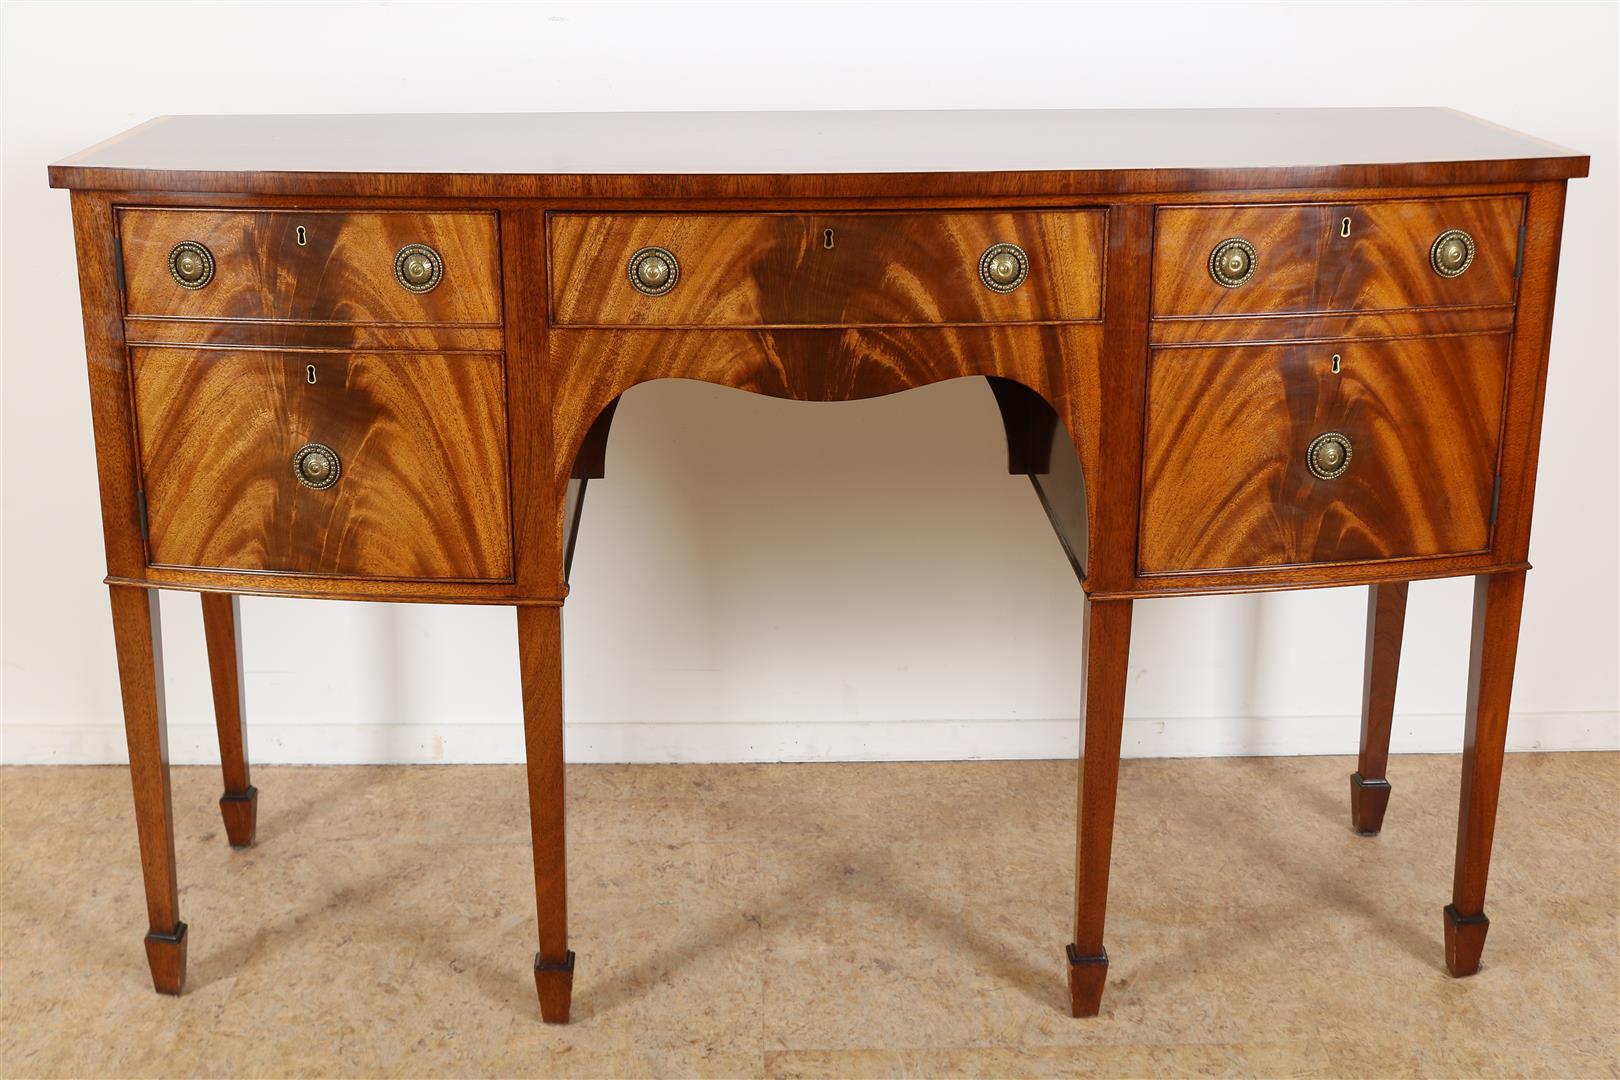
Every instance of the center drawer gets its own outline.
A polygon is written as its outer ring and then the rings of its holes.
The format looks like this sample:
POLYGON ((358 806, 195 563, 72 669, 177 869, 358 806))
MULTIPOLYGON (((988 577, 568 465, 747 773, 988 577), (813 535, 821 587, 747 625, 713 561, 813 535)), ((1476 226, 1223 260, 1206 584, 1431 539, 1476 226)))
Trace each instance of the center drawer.
POLYGON ((408 579, 505 580, 511 579, 504 375, 500 354, 425 354, 160 348, 131 348, 142 475, 149 522, 149 556, 153 565, 408 579))
POLYGON ((1495 334, 1420 339, 1324 342, 1287 346, 1155 348, 1150 358, 1138 569, 1148 574, 1475 553, 1488 548, 1510 336, 1495 334))
POLYGON ((796 214, 552 214, 548 220, 552 317, 554 325, 742 326, 821 326, 1080 321, 1100 318, 1104 220, 1101 210, 796 214))

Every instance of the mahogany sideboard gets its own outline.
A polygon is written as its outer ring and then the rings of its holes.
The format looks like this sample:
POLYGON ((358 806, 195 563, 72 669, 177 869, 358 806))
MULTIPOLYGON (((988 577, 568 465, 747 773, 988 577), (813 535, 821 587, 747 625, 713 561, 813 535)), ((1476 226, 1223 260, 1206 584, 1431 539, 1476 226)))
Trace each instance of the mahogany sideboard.
POLYGON ((1459 977, 1477 970, 1488 926, 1484 906, 1525 577, 1566 180, 1587 175, 1588 158, 1446 109, 166 117, 52 166, 51 184, 71 190, 108 573, 149 923, 145 946, 155 988, 178 994, 185 979, 187 928, 178 910, 157 590, 200 593, 225 781, 220 806, 231 845, 253 843, 257 797, 247 764, 237 595, 509 605, 516 609, 538 917, 537 991, 544 1020, 568 1019, 575 957, 566 934, 561 610, 587 481, 602 476, 614 406, 626 389, 655 378, 692 378, 783 398, 823 401, 873 397, 960 376, 984 378, 1005 426, 1010 472, 1028 475, 1085 592, 1075 919, 1066 962, 1074 1016, 1097 1014, 1108 966, 1103 930, 1134 598, 1351 585, 1368 586, 1361 758, 1348 786, 1353 828, 1377 834, 1391 793, 1386 767, 1408 582, 1470 574, 1475 584, 1454 886, 1442 919, 1446 964, 1459 977))

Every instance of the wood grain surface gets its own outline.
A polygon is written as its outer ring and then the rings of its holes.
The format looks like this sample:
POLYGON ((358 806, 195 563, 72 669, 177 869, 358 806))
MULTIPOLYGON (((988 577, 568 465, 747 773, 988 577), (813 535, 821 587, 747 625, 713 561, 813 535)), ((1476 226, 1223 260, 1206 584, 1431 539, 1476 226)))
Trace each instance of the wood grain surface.
POLYGON ((1516 310, 1513 304, 1487 307, 1440 308, 1296 315, 1277 314, 1199 318, 1153 319, 1149 326, 1150 340, 1155 345, 1328 341, 1350 337, 1363 339, 1429 337, 1474 333, 1507 332, 1513 328, 1516 310))
POLYGON ((1505 560, 1527 563, 1536 484, 1565 209, 1566 184, 1552 183, 1532 187, 1529 197, 1530 217, 1526 224, 1520 302, 1511 351, 1507 409, 1503 420, 1502 479, 1495 549, 1505 560))
POLYGON ((1099 318, 1105 217, 1101 211, 779 214, 553 214, 549 222, 553 322, 557 325, 785 326, 1067 321, 1099 318), (677 285, 660 296, 647 296, 632 287, 627 273, 632 254, 647 245, 673 252, 681 268, 677 285), (981 283, 980 257, 997 242, 1021 246, 1029 258, 1028 278, 1012 292, 998 293, 981 283))
POLYGON ((130 406, 129 360, 121 321, 115 221, 116 215, 110 199, 96 193, 74 192, 71 197, 89 390, 90 414, 94 436, 107 574, 111 577, 139 577, 148 563, 141 531, 140 483, 134 420, 130 406))
POLYGON ((1526 577, 1523 572, 1476 577, 1471 632, 1452 902, 1444 910, 1445 959, 1454 977, 1476 974, 1490 923, 1484 908, 1499 797, 1526 577))
POLYGON ((1085 670, 1084 695, 1080 717, 1080 763, 1077 791, 1077 828, 1075 867, 1075 910, 1072 939, 1068 947, 1071 1016, 1091 1017, 1099 1014, 1109 961, 1103 942, 1122 739, 1123 715, 1129 679, 1128 664, 1133 608, 1132 601, 1093 602, 1089 599, 1084 603, 1082 629, 1082 661, 1085 670))
POLYGON ((1438 199, 1340 204, 1173 207, 1157 211, 1152 311, 1156 317, 1296 313, 1507 304, 1513 301, 1523 199, 1516 196, 1478 199, 1438 199), (1243 238, 1256 249, 1255 271, 1247 283, 1230 288, 1215 281, 1207 268, 1212 251, 1226 238, 1243 238), (1430 265, 1430 248, 1440 234, 1453 228, 1467 231, 1477 243, 1473 265, 1459 277, 1442 277, 1430 265), (1350 236, 1341 236, 1344 218, 1350 218, 1350 236))
POLYGON ((186 345, 294 350, 349 351, 459 352, 464 351, 502 352, 507 333, 499 326, 269 321, 209 321, 166 318, 132 317, 124 320, 126 342, 131 345, 186 345))
POLYGON ((534 959, 534 974, 543 1020, 553 1023, 567 1023, 570 1011, 574 955, 568 948, 563 689, 563 646, 560 608, 524 607, 517 610, 517 624, 539 948, 534 959))
POLYGON ((497 354, 387 354, 161 349, 131 349, 153 563, 174 566, 401 578, 491 580, 511 577, 503 370, 497 354), (318 491, 300 484, 291 466, 295 451, 308 442, 324 443, 338 454, 342 470, 335 485, 318 491), (309 364, 318 372, 314 386, 306 380, 309 364))
POLYGON ((247 720, 243 689, 245 683, 239 597, 233 594, 204 593, 201 597, 205 644, 209 667, 224 786, 220 806, 229 844, 238 848, 250 846, 255 837, 257 790, 252 784, 247 748, 247 720))
POLYGON ((168 318, 366 323, 498 324, 501 318, 500 263, 495 214, 487 212, 375 212, 124 209, 119 215, 128 315, 168 318), (429 292, 417 293, 404 288, 395 278, 394 261, 399 249, 416 242, 438 250, 443 262, 443 281, 429 292), (214 278, 201 289, 181 288, 169 270, 170 251, 183 240, 207 246, 215 262, 214 278), (298 228, 303 227, 305 244, 298 244, 298 228))
POLYGON ((538 199, 1016 197, 1044 194, 1155 192, 1455 184, 1558 179, 1588 174, 1588 156, 1453 110, 1432 108, 1232 109, 1156 109, 573 113, 176 116, 156 119, 50 167, 52 185, 116 190, 449 198, 490 197, 538 199))
POLYGON ((160 993, 180 995, 186 976, 186 924, 180 919, 169 762, 160 606, 158 592, 114 586, 109 589, 143 881, 149 920, 145 946, 154 987, 160 993))
POLYGON ((1489 520, 1505 388, 1508 335, 1479 335, 1446 339, 1154 350, 1150 363, 1140 550, 1142 574, 1477 552, 1490 546, 1489 520), (1353 447, 1348 470, 1335 480, 1319 480, 1306 468, 1306 448, 1315 436, 1332 430, 1348 436, 1353 447), (1330 354, 1342 355, 1342 372, 1332 373, 1330 354))

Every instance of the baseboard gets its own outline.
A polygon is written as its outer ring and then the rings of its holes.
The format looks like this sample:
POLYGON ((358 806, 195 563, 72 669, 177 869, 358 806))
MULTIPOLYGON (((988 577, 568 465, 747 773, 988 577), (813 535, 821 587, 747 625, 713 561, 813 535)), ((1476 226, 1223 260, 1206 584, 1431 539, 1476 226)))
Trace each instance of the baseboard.
MULTIPOLYGON (((572 723, 566 728, 566 758, 576 762, 711 762, 1066 758, 1078 753, 1078 728, 1074 719, 955 721, 754 723, 572 723)), ((520 724, 479 722, 414 725, 255 723, 249 722, 250 760, 263 764, 498 763, 522 761, 523 742, 520 724)), ((1126 718, 1123 753, 1128 757, 1282 756, 1354 753, 1360 718, 1345 715, 1321 717, 1224 717, 1126 718)), ((127 757, 121 724, 64 724, 17 722, 0 726, 0 764, 121 764, 127 757)), ((1507 745, 1513 751, 1620 750, 1620 712, 1567 712, 1512 714, 1507 745)), ((1461 749, 1462 721, 1460 714, 1397 715, 1392 743, 1394 753, 1457 753, 1461 749)), ((170 759, 174 764, 207 764, 219 761, 213 724, 169 724, 170 759)))

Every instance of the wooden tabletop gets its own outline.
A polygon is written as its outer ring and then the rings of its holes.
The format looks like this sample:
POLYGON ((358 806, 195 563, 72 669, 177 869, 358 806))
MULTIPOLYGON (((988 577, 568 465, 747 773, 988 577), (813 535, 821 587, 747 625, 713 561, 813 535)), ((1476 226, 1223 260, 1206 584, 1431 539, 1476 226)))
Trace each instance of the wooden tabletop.
POLYGON ((156 119, 50 167, 52 186, 101 189, 498 196, 897 195, 895 177, 916 178, 905 194, 1031 194, 1516 181, 1585 176, 1588 157, 1449 109, 1297 109, 762 112, 179 116, 156 119))

